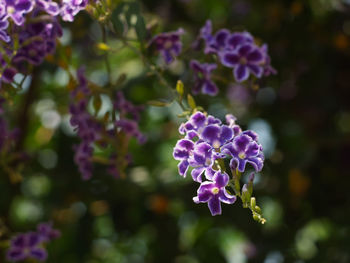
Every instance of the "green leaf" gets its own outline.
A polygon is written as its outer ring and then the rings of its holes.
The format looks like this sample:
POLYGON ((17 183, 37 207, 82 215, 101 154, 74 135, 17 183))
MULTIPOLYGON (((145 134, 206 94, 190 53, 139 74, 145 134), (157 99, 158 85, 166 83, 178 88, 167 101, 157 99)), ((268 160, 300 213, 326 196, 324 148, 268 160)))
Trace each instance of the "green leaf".
POLYGON ((135 25, 135 29, 138 39, 141 41, 145 39, 147 31, 146 30, 146 25, 144 19, 141 15, 138 15, 137 17, 137 21, 135 25))
POLYGON ((111 21, 116 32, 120 34, 123 34, 125 29, 124 23, 121 19, 121 17, 120 15, 124 12, 126 4, 123 2, 122 1, 113 11, 111 17, 111 21))

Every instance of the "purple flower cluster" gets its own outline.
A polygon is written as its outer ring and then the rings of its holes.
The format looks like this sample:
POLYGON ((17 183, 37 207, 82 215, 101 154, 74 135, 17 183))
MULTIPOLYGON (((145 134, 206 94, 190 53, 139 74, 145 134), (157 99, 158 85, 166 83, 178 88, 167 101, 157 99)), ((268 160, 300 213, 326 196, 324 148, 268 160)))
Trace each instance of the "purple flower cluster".
POLYGON ((41 12, 45 12, 51 16, 56 16, 60 15, 64 21, 73 21, 76 14, 77 14, 87 6, 89 0, 64 0, 59 4, 51 0, 0 0, 0 39, 6 42, 10 42, 11 39, 8 33, 8 28, 10 20, 14 22, 16 26, 23 26, 25 22, 25 16, 29 13, 33 11, 35 13, 41 12))
POLYGON ((58 14, 66 21, 73 21, 74 16, 88 4, 88 0, 63 0, 59 4, 51 0, 0 0, 0 42, 6 42, 1 44, 3 47, 0 52, 0 88, 2 83, 11 83, 15 74, 19 72, 27 75, 26 66, 23 66, 23 62, 35 65, 41 64, 45 57, 55 51, 57 38, 62 36, 62 30, 57 18, 58 14), (13 21, 13 25, 10 31, 9 26, 13 21), (12 36, 16 38, 12 40, 12 36))
POLYGON ((88 82, 85 76, 85 72, 84 68, 80 68, 77 72, 78 85, 71 93, 71 100, 70 109, 71 117, 70 122, 72 126, 76 127, 77 133, 81 140, 80 144, 74 146, 75 154, 74 160, 77 165, 82 176, 84 180, 90 179, 92 175, 92 171, 93 167, 91 159, 93 155, 93 149, 92 144, 96 141, 101 138, 100 134, 102 127, 99 123, 95 121, 88 111, 87 108, 91 93, 88 87, 88 82))
POLYGON ((169 64, 173 62, 177 56, 181 53, 182 47, 182 43, 180 37, 183 33, 184 35, 184 30, 180 28, 176 31, 158 34, 151 40, 150 45, 154 45, 156 49, 159 53, 160 52, 163 57, 166 64, 169 64))
POLYGON ((233 203, 237 198, 228 194, 225 189, 228 183, 229 179, 228 175, 221 169, 225 169, 220 164, 223 159, 230 158, 230 166, 232 170, 241 172, 245 171, 247 163, 251 164, 256 171, 260 171, 263 167, 264 157, 262 150, 262 146, 258 143, 258 138, 257 134, 249 130, 243 132, 238 124, 237 126, 235 117, 232 115, 226 115, 226 124, 222 124, 220 120, 210 115, 207 116, 201 112, 195 112, 187 122, 181 124, 178 131, 185 137, 177 142, 173 152, 173 157, 180 162, 178 166, 179 174, 185 177, 190 167, 192 167, 191 175, 194 181, 202 184, 198 190, 198 196, 194 198, 194 202, 207 202, 212 215, 221 214, 221 209, 220 202, 233 203), (208 181, 203 181, 203 176, 208 181))
POLYGON ((21 233, 15 236, 11 241, 10 247, 7 252, 7 260, 12 262, 21 261, 27 259, 35 259, 39 261, 45 261, 48 255, 46 250, 43 245, 59 237, 61 232, 52 228, 52 223, 42 223, 37 226, 37 231, 33 232, 21 233))
POLYGON ((62 31, 61 27, 57 21, 55 17, 50 17, 48 21, 31 23, 27 24, 19 29, 19 41, 20 47, 16 55, 12 59, 11 64, 18 68, 22 68, 19 66, 25 62, 34 65, 38 65, 42 63, 45 58, 48 54, 52 54, 55 50, 56 46, 56 39, 62 35, 62 31))
POLYGON ((138 125, 139 120, 140 122, 140 114, 143 110, 143 106, 136 106, 129 101, 125 99, 123 93, 119 91, 116 96, 114 103, 114 109, 119 112, 119 120, 117 120, 115 124, 117 128, 124 132, 125 135, 129 137, 133 137, 137 139, 140 144, 142 144, 146 141, 146 137, 140 131, 138 125))
POLYGON ((225 66, 233 69, 234 76, 237 82, 242 82, 248 79, 251 74, 258 78, 272 74, 276 74, 276 70, 272 68, 270 58, 268 54, 268 49, 266 44, 259 46, 255 43, 254 38, 249 32, 233 32, 233 33, 226 29, 222 29, 213 34, 212 31, 212 24, 210 20, 208 20, 200 32, 200 38, 204 40, 205 44, 204 52, 207 54, 216 54, 218 57, 221 64, 225 66))
POLYGON ((71 118, 70 122, 73 127, 76 127, 77 133, 81 140, 80 144, 74 146, 75 154, 74 160, 78 167, 83 179, 86 180, 91 179, 93 167, 93 154, 94 152, 93 145, 97 144, 103 148, 107 148, 111 141, 121 147, 118 149, 113 149, 109 159, 110 165, 108 169, 108 173, 118 178, 121 170, 130 163, 130 157, 127 151, 128 142, 131 137, 136 138, 140 144, 145 142, 146 138, 140 131, 138 125, 140 118, 140 114, 143 109, 141 106, 136 106, 126 99, 121 91, 117 92, 116 97, 113 103, 113 113, 117 119, 113 119, 113 124, 111 129, 109 123, 104 123, 93 117, 88 110, 88 104, 91 97, 91 92, 88 86, 88 82, 84 74, 84 69, 82 68, 77 71, 78 85, 71 93, 71 101, 70 108, 71 118))

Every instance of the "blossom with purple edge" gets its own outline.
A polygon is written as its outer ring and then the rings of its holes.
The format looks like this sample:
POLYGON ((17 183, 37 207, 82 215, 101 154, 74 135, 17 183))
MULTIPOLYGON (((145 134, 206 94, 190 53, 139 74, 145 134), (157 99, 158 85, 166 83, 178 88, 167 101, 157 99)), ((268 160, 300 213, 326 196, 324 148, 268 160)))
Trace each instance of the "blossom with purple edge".
POLYGON ((34 0, 1 0, 0 5, 2 5, 4 8, 6 14, 6 18, 10 17, 14 22, 15 24, 19 26, 23 25, 23 24, 25 20, 24 15, 27 13, 31 12, 34 7, 35 3, 34 0))
POLYGON ((213 181, 206 181, 202 183, 197 191, 197 196, 192 199, 196 203, 208 203, 209 210, 213 216, 222 214, 221 207, 221 202, 229 204, 233 204, 236 200, 236 196, 228 194, 225 188, 228 183, 229 179, 228 174, 217 171, 213 177, 213 181))
POLYGON ((163 57, 166 64, 169 64, 173 62, 175 58, 179 55, 182 49, 182 43, 180 37, 183 33, 184 35, 184 30, 181 28, 176 31, 171 32, 161 33, 157 35, 151 40, 150 45, 154 45, 158 52, 160 52, 163 57))
POLYGON ((250 131, 246 131, 235 137, 231 143, 224 146, 222 152, 232 157, 230 164, 231 167, 237 167, 238 171, 244 172, 246 163, 250 163, 254 168, 257 172, 262 170, 264 160, 264 156, 262 151, 262 147, 257 141, 257 136, 254 132, 250 131))
POLYGON ((193 167, 194 168, 191 172, 192 177, 194 181, 198 182, 202 182, 202 180, 201 176, 204 171, 205 173, 206 178, 210 180, 213 176, 215 172, 215 170, 211 167, 214 165, 214 161, 218 158, 217 157, 216 153, 212 150, 212 146, 207 143, 203 142, 195 145, 193 152, 193 153, 189 159, 189 165, 193 167))
POLYGON ((68 21, 70 22, 74 21, 74 16, 78 14, 81 10, 85 9, 88 3, 88 0, 63 0, 61 8, 60 13, 61 16, 64 21, 68 21))
POLYGON ((201 134, 205 126, 212 124, 221 124, 220 120, 214 117, 209 115, 208 117, 203 114, 203 113, 198 111, 194 113, 186 123, 182 123, 179 128, 179 133, 183 135, 187 135, 185 137, 189 139, 193 139, 195 137, 199 137, 199 134, 201 134))
POLYGON ((41 261, 45 261, 47 258, 47 252, 41 245, 41 239, 39 234, 34 232, 28 232, 30 233, 19 234, 12 239, 10 247, 7 252, 7 259, 12 262, 20 261, 26 259, 35 259, 41 261))
POLYGON ((52 16, 56 16, 60 13, 60 9, 59 5, 55 2, 51 0, 36 0, 36 6, 42 9, 46 12, 52 16))
POLYGON ((10 37, 7 32, 7 27, 8 29, 9 24, 8 20, 4 17, 6 16, 1 17, 1 11, 0 14, 0 40, 4 41, 5 42, 10 42, 10 37))
POLYGON ((249 78, 250 73, 254 74, 256 77, 260 78, 263 74, 264 70, 262 64, 264 61, 264 56, 259 48, 255 47, 256 46, 250 44, 246 44, 238 48, 237 51, 225 51, 220 54, 220 60, 223 65, 227 67, 234 68, 233 73, 237 82, 243 82, 249 78))
POLYGON ((218 125, 207 125, 209 126, 205 127, 200 137, 203 140, 207 142, 215 149, 220 149, 220 147, 224 145, 230 141, 233 137, 233 129, 225 125, 220 126, 218 125))
POLYGON ((200 93, 207 94, 213 96, 214 96, 218 93, 218 89, 216 85, 211 79, 211 72, 218 67, 217 66, 216 64, 212 64, 204 63, 202 64, 195 60, 191 60, 190 65, 191 69, 194 71, 195 75, 195 83, 192 90, 194 94, 198 94, 200 93))
POLYGON ((173 156, 175 160, 179 160, 180 162, 178 165, 179 174, 185 177, 189 166, 189 159, 193 154, 194 147, 194 143, 190 140, 186 139, 183 139, 178 141, 175 147, 174 146, 173 156))

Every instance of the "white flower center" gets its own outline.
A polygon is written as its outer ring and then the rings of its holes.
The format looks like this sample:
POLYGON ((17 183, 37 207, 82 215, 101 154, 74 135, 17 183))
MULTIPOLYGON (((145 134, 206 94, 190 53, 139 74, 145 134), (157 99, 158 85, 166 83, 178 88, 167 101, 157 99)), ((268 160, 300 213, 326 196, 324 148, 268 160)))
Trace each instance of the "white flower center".
POLYGON ((214 187, 211 191, 212 191, 212 193, 216 195, 217 194, 218 194, 220 190, 219 189, 218 187, 214 187))
POLYGON ((7 9, 8 14, 12 14, 15 13, 16 10, 15 9, 13 6, 8 6, 7 9))
POLYGON ((216 140, 213 142, 213 147, 216 149, 220 148, 221 144, 220 141, 216 140))
POLYGON ((239 158, 241 159, 245 159, 246 157, 245 153, 244 152, 240 152, 238 155, 239 158))

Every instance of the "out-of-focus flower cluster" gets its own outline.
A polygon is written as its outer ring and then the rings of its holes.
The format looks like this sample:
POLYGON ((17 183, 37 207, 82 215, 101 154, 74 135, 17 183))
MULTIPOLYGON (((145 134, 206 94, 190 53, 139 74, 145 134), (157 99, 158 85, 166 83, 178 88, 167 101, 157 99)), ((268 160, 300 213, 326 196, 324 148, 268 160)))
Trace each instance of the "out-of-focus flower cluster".
POLYGON ((220 202, 232 204, 236 201, 236 196, 228 194, 225 187, 229 184, 229 176, 226 172, 224 160, 230 159, 229 165, 231 169, 232 173, 241 172, 245 172, 247 162, 258 172, 263 168, 264 156, 262 151, 262 147, 258 142, 258 138, 257 134, 250 130, 244 131, 236 124, 234 115, 226 115, 226 124, 222 124, 220 120, 210 115, 207 116, 201 112, 196 112, 191 116, 187 122, 181 124, 178 131, 185 137, 178 141, 174 149, 173 154, 174 158, 180 162, 178 166, 179 174, 185 177, 190 166, 192 169, 191 174, 194 181, 201 184, 198 190, 198 194, 194 199, 194 203, 207 202, 212 215, 216 215, 221 214, 221 207, 220 202), (203 182, 203 178, 208 179, 203 182))
POLYGON ((268 53, 268 48, 265 43, 261 46, 257 45, 253 36, 248 32, 231 32, 226 29, 221 29, 214 34, 212 32, 212 23, 209 19, 201 30, 199 38, 204 40, 205 45, 204 52, 206 54, 214 54, 218 57, 221 64, 227 67, 232 68, 235 79, 238 82, 242 82, 248 79, 250 75, 254 75, 256 78, 260 78, 264 76, 268 76, 277 72, 273 69, 270 63, 270 57, 268 53))
POLYGON ((51 0, 0 0, 0 40, 1 44, 0 53, 0 82, 11 83, 16 73, 19 72, 26 74, 26 69, 24 62, 34 65, 40 64, 48 54, 52 54, 55 50, 56 44, 56 39, 62 35, 62 29, 58 22, 57 16, 61 16, 64 21, 73 21, 76 14, 87 6, 89 0, 63 0, 58 3, 51 0))
MULTIPOLYGON (((198 60, 192 59, 189 65, 194 75, 194 84, 191 92, 196 95, 200 93, 214 96, 218 94, 218 87, 212 79, 212 72, 218 68, 218 63, 228 68, 232 68, 235 81, 240 82, 246 81, 253 76, 258 79, 278 72, 271 66, 271 60, 268 52, 268 48, 267 44, 259 45, 252 35, 248 32, 231 32, 227 29, 221 29, 215 33, 212 32, 212 23, 209 19, 201 29, 198 37, 193 45, 194 49, 199 50, 201 41, 204 41, 204 54, 209 54, 214 55, 218 59, 213 63, 202 63, 198 60)), ((176 31, 160 33, 154 37, 150 42, 150 46, 153 46, 162 56, 166 64, 171 64, 179 56, 182 51, 181 35, 185 32, 181 28, 176 31)))
POLYGON ((137 139, 139 143, 144 143, 146 139, 144 135, 139 131, 138 124, 142 107, 134 105, 126 99, 121 91, 118 91, 114 100, 113 107, 110 116, 112 120, 100 120, 89 113, 88 104, 92 96, 83 67, 77 71, 78 85, 71 93, 70 114, 71 112, 71 125, 76 128, 77 133, 81 140, 80 144, 74 146, 75 154, 74 160, 78 167, 83 179, 87 180, 91 178, 93 170, 93 164, 94 146, 98 146, 102 148, 112 147, 110 157, 107 161, 108 165, 108 172, 115 177, 119 177, 125 168, 130 162, 130 157, 127 150, 129 140, 133 137, 137 139))
POLYGON ((14 262, 20 261, 28 259, 32 259, 40 261, 44 261, 48 258, 48 254, 44 246, 46 244, 57 238, 61 235, 60 231, 52 228, 52 223, 40 223, 37 227, 37 232, 30 232, 22 233, 18 234, 12 238, 9 249, 7 251, 7 260, 14 262))

